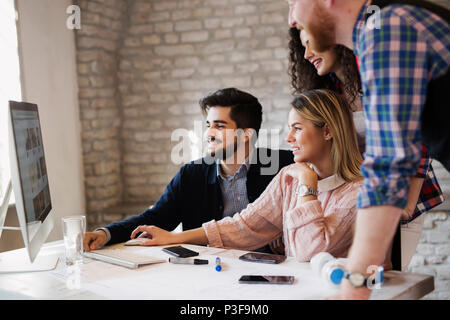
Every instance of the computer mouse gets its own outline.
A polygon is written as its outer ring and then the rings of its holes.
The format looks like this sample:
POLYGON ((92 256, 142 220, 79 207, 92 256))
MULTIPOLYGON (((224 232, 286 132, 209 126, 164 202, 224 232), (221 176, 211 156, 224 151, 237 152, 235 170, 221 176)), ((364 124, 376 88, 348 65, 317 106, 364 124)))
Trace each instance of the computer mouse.
POLYGON ((140 243, 142 243, 148 240, 149 239, 143 238, 136 238, 134 239, 129 240, 123 245, 128 246, 138 246, 142 244, 140 243))

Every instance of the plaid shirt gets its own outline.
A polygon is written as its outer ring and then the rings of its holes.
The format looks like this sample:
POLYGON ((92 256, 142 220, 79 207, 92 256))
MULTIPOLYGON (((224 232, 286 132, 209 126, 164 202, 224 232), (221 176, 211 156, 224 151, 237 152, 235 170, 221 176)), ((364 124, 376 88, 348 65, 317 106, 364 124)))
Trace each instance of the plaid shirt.
POLYGON ((426 10, 411 6, 394 4, 381 10, 380 15, 373 15, 365 22, 370 0, 362 8, 355 25, 353 33, 354 50, 359 59, 364 94, 363 102, 366 118, 366 149, 365 158, 361 170, 365 180, 358 194, 357 207, 362 208, 380 205, 388 205, 406 208, 409 186, 409 176, 420 176, 426 178, 413 218, 441 203, 444 199, 431 166, 431 160, 422 156, 427 152, 423 148, 421 140, 420 117, 425 101, 428 81, 444 74, 450 65, 450 26, 442 19, 426 10), (375 18, 379 18, 379 28, 372 28, 375 18))
POLYGON ((440 204, 445 200, 431 164, 431 159, 427 155, 425 146, 422 145, 422 156, 418 170, 416 176, 424 179, 424 180, 417 204, 414 213, 408 221, 402 221, 402 223, 410 222, 416 218, 423 213, 440 204))

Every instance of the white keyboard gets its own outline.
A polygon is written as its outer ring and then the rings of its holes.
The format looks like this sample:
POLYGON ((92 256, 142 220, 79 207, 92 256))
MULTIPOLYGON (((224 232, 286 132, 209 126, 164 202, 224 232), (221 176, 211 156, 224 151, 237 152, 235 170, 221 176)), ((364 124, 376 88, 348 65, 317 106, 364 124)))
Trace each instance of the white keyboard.
POLYGON ((115 249, 110 249, 107 248, 84 253, 84 256, 94 259, 109 263, 120 265, 128 268, 135 269, 141 266, 151 264, 166 262, 166 260, 159 258, 157 258, 135 252, 130 251, 125 248, 115 249))

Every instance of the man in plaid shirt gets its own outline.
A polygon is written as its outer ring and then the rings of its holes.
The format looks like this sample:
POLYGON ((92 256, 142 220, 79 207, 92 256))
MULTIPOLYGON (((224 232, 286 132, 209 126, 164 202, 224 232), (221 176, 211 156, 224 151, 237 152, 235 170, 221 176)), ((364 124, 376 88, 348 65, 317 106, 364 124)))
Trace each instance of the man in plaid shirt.
MULTIPOLYGON (((395 232, 401 214, 407 203, 410 178, 416 175, 420 165, 424 168, 422 174, 426 172, 429 160, 421 164, 421 158, 423 152, 420 117, 424 107, 428 84, 432 80, 448 72, 450 64, 450 25, 445 20, 425 9, 403 4, 394 4, 377 11, 371 5, 372 1, 360 0, 287 0, 289 7, 289 23, 291 27, 305 28, 311 36, 310 46, 319 53, 339 43, 353 49, 359 60, 364 94, 363 103, 366 119, 366 151, 362 171, 364 178, 364 183, 359 193, 357 205, 359 209, 354 239, 347 266, 348 278, 343 281, 337 298, 356 299, 367 299, 370 295, 370 290, 362 285, 355 285, 355 279, 368 276, 368 266, 381 264, 395 232)), ((431 203, 437 199, 431 199, 431 203)))

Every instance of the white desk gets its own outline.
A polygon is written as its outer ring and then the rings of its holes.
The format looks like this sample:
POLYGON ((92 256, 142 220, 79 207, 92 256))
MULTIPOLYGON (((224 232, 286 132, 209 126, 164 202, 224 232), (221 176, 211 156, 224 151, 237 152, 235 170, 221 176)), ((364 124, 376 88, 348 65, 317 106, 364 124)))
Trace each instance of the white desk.
MULTIPOLYGON (((133 270, 85 258, 84 264, 78 270, 69 275, 63 260, 63 241, 56 241, 45 245, 40 254, 56 254, 61 257, 55 270, 50 271, 16 274, 0 274, 0 299, 33 299, 58 300, 115 299, 126 300, 130 299, 179 300, 297 300, 321 299, 333 295, 337 290, 328 287, 312 271, 309 263, 300 263, 290 257, 283 263, 276 265, 246 262, 238 259, 245 251, 223 249, 189 245, 183 245, 201 253, 197 258, 208 259, 210 263, 206 265, 179 265, 166 262, 147 266, 133 270), (245 274, 284 275, 292 275, 296 278, 294 285, 239 284, 238 279, 245 274), (223 269, 220 273, 215 270, 215 260, 217 256, 221 257, 223 269)), ((385 273, 385 282, 382 288, 373 290, 371 299, 418 299, 434 290, 434 282, 432 276, 391 271, 385 273)), ((161 251, 161 247, 127 247, 136 250, 147 250, 152 255, 168 259, 169 255, 161 251)), ((1 253, 0 258, 4 259, 11 255, 24 254, 24 249, 1 253)))

